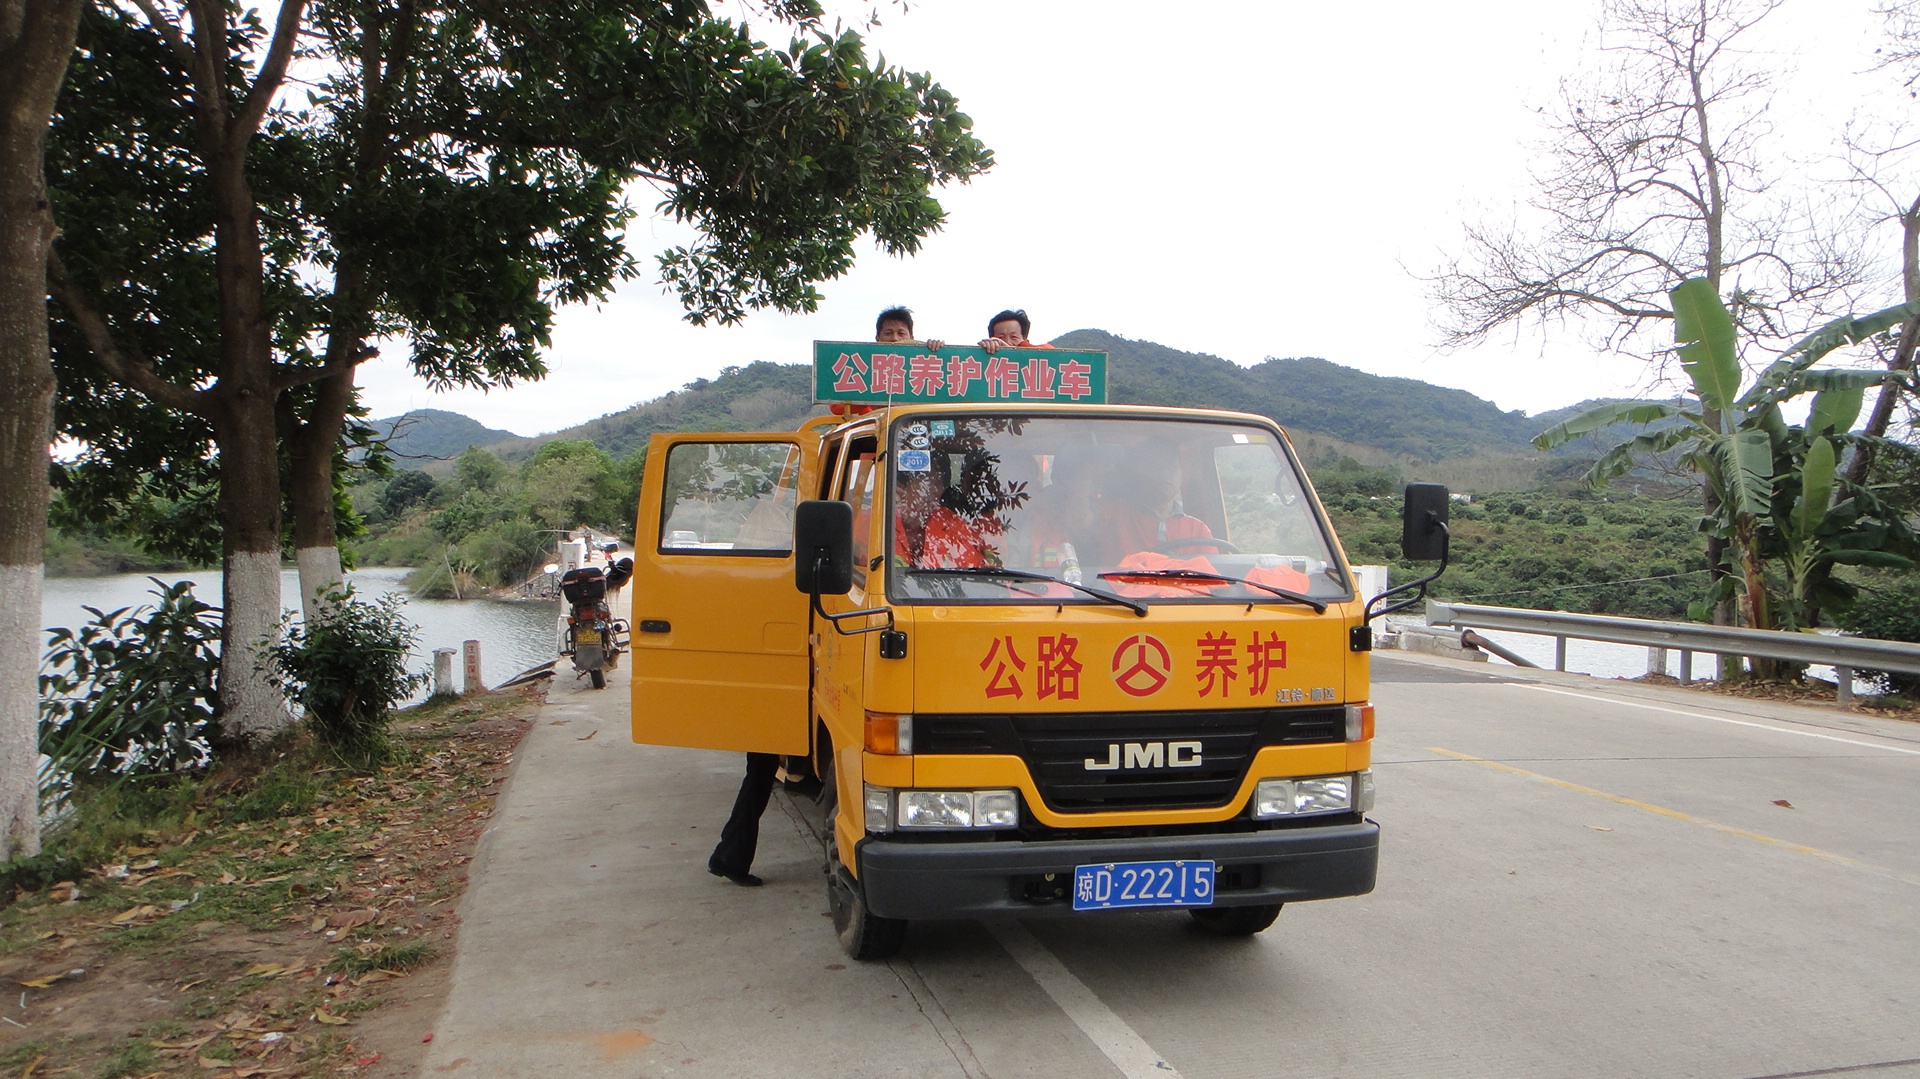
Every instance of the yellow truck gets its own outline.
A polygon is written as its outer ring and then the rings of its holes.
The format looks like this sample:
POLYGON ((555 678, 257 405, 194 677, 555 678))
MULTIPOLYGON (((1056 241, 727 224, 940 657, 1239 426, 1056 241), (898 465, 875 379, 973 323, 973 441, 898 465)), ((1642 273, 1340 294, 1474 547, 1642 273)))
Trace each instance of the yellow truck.
MULTIPOLYGON (((1268 928, 1284 903, 1365 894, 1375 886, 1379 826, 1365 817, 1372 804, 1369 620, 1414 602, 1437 573, 1367 602, 1282 429, 1256 414, 1100 404, 1105 355, 1056 351, 942 349, 939 367, 1019 365, 996 386, 886 382, 789 434, 684 433, 653 436, 639 507, 633 618, 632 734, 636 743, 784 754, 789 774, 820 779, 827 823, 825 880, 835 929, 850 956, 873 960, 898 951, 909 920, 1163 907, 1186 910, 1202 930, 1241 936, 1268 928), (1089 392, 1062 399, 1020 393, 1029 383, 1057 390, 1076 362, 1094 369, 1089 392)), ((1445 562, 1447 491, 1416 483, 1405 495, 1406 556, 1445 562)), ((816 347, 816 395, 849 370, 867 378, 921 357, 826 341, 816 347)))

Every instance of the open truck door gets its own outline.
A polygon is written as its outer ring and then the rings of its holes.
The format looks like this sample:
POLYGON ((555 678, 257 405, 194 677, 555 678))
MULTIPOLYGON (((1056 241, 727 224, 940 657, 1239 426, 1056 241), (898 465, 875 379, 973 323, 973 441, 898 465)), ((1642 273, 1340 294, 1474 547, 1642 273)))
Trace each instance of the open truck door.
POLYGON ((800 434, 654 434, 650 443, 638 514, 633 600, 632 737, 636 743, 796 755, 809 752, 808 598, 794 589, 793 518, 800 492, 817 486, 817 456, 800 434))

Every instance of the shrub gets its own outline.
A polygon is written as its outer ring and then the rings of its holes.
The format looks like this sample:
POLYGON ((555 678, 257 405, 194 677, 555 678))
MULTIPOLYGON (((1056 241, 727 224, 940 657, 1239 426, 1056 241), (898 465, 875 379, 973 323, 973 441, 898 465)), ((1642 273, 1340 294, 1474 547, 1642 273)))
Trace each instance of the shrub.
MULTIPOLYGON (((1834 616, 1841 627, 1850 633, 1878 639, 1920 643, 1920 577, 1907 576, 1890 578, 1862 588, 1852 604, 1834 616)), ((1860 676, 1876 683, 1884 690, 1910 697, 1920 696, 1920 676, 1890 672, 1860 671, 1860 676)))
POLYGON ((297 623, 288 615, 281 642, 267 651, 275 684, 305 709, 307 726, 319 743, 348 764, 375 765, 387 756, 386 728, 395 707, 429 679, 425 673, 409 673, 406 668, 407 655, 417 642, 419 632, 400 615, 401 598, 389 594, 371 603, 357 599, 350 587, 331 591, 317 607, 322 613, 310 624, 297 623))
POLYGON ((82 779, 171 773, 203 765, 211 758, 206 736, 217 717, 217 679, 220 611, 194 598, 190 582, 165 583, 153 578, 158 604, 107 613, 87 606, 94 620, 77 629, 48 629, 49 646, 40 675, 40 745, 52 773, 82 779))

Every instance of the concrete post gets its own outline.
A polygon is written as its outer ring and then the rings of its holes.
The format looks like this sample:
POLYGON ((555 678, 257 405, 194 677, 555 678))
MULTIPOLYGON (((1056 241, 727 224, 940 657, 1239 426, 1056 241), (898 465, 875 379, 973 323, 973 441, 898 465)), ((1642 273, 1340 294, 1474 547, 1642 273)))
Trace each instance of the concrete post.
POLYGON ((464 684, 463 693, 470 695, 488 692, 482 676, 480 642, 476 640, 467 640, 463 642, 464 664, 464 684))
POLYGON ((1667 674, 1667 648, 1650 646, 1648 650, 1648 673, 1652 674, 1663 675, 1667 674))
POLYGON ((1851 704, 1854 698, 1853 689, 1853 672, 1851 668, 1836 665, 1835 669, 1836 695, 1836 702, 1843 705, 1851 704))
POLYGON ((433 695, 437 697, 451 695, 455 692, 453 680, 453 657, 456 651, 451 648, 438 648, 433 651, 434 662, 433 669, 433 695))

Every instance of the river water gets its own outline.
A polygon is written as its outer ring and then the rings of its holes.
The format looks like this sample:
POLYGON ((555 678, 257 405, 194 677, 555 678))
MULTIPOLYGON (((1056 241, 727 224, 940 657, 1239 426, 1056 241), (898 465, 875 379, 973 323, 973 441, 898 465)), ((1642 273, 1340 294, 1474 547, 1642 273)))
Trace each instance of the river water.
MULTIPOLYGON (((433 649, 460 649, 464 640, 480 640, 483 678, 490 688, 530 668, 556 658, 556 619, 559 613, 558 601, 441 600, 410 598, 403 583, 409 569, 373 566, 347 574, 358 595, 370 599, 394 593, 404 598, 403 616, 421 631, 408 668, 431 674, 433 649)), ((92 619, 85 606, 107 611, 155 603, 154 584, 145 573, 99 577, 49 577, 43 581, 42 626, 78 627, 92 619)), ((218 607, 223 592, 219 570, 154 574, 164 581, 189 580, 200 600, 218 607)), ((287 568, 282 575, 282 603, 297 607, 299 591, 296 571, 287 568)), ((456 689, 461 679, 460 657, 455 655, 456 689)), ((423 699, 430 687, 415 696, 423 699)))

